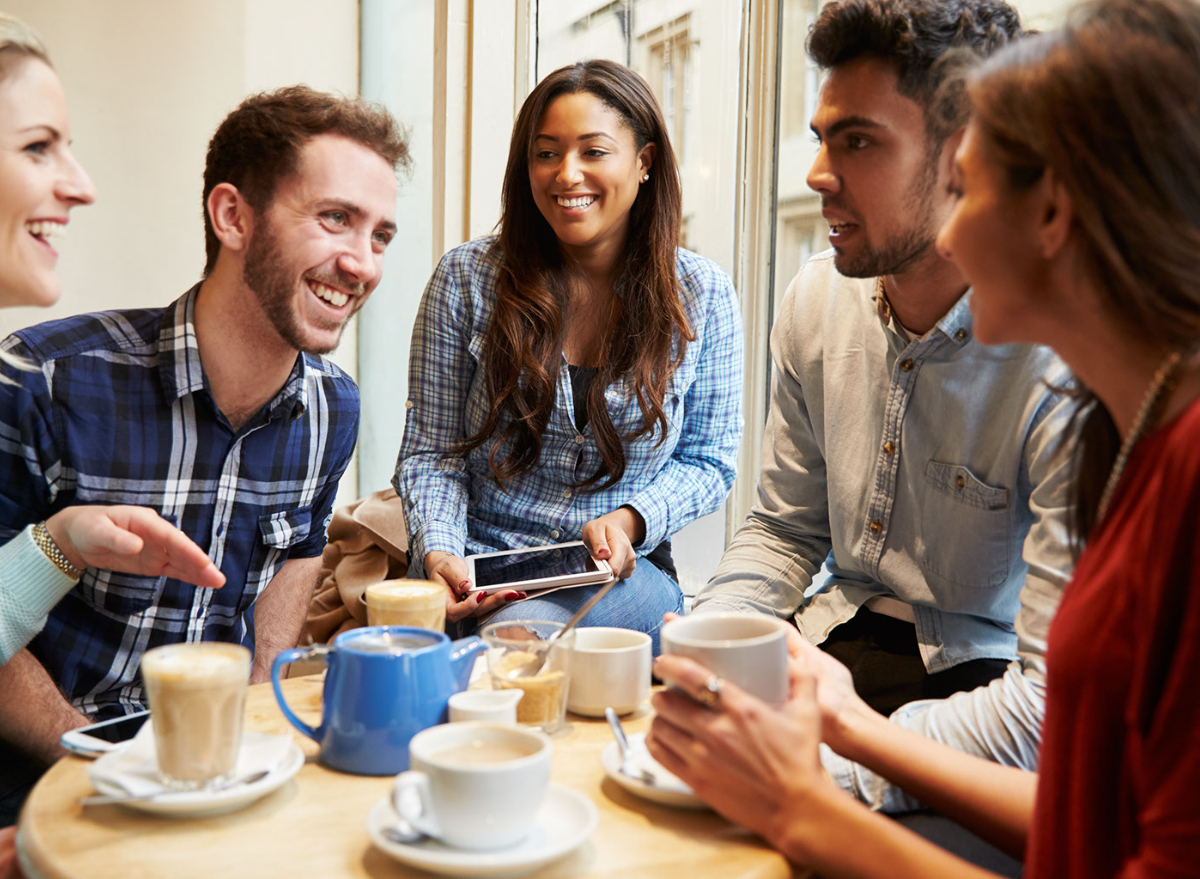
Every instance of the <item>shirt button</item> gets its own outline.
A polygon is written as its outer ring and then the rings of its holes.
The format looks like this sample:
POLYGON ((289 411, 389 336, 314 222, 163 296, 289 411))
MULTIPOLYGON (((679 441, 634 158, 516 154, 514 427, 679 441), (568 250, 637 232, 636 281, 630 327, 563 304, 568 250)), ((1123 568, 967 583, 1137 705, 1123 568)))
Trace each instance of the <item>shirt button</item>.
POLYGON ((958 474, 955 479, 955 484, 957 488, 962 489, 965 487, 966 482, 965 478, 962 474, 958 474))
POLYGON ((906 359, 901 363, 901 367, 902 371, 907 372, 911 371, 914 366, 914 362, 910 359, 906 359))
POLYGON ((562 495, 564 499, 568 499, 570 498, 572 494, 570 490, 564 490, 562 494, 562 495))
POLYGON ((584 437, 581 435, 577 435, 575 438, 575 443, 581 446, 584 442, 584 437))
POLYGON ((884 444, 883 449, 884 453, 888 456, 892 456, 895 451, 895 444, 889 441, 884 444))
POLYGON ((406 409, 411 409, 414 405, 412 401, 410 400, 406 400, 404 405, 406 409))
POLYGON ((560 531, 556 529, 550 531, 550 537, 553 539, 558 539, 560 536, 560 531))
POLYGON ((960 328, 955 332, 954 338, 958 341, 964 341, 967 337, 967 330, 960 328))
POLYGON ((869 528, 872 534, 878 535, 882 529, 882 525, 879 520, 875 520, 870 523, 869 528))

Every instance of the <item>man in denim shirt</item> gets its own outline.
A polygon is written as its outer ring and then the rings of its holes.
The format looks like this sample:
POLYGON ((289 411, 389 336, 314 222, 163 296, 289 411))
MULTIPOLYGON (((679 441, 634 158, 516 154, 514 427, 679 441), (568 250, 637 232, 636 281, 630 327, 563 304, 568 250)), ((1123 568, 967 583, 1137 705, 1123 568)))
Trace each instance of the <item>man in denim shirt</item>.
MULTIPOLYGON (((964 120, 959 95, 939 89, 944 69, 933 64, 947 49, 966 43, 983 55, 1019 34, 1018 14, 1000 0, 843 0, 825 6, 809 36, 809 52, 828 71, 811 125, 821 145, 807 181, 821 196, 833 250, 810 259, 789 287, 771 338, 775 370, 756 504, 696 602, 696 612, 752 610, 794 619, 804 636, 847 664, 866 702, 906 726, 963 750, 1029 769, 1035 768, 1043 707, 1045 635, 1071 563, 1065 528, 1066 460, 1057 453, 1071 403, 1050 387, 1068 379, 1049 350, 1025 345, 984 348, 973 337, 967 285, 934 247, 935 236, 952 203, 953 156, 964 120)), ((841 785, 879 808, 903 811, 916 803, 875 774, 823 748, 826 766, 841 785)))

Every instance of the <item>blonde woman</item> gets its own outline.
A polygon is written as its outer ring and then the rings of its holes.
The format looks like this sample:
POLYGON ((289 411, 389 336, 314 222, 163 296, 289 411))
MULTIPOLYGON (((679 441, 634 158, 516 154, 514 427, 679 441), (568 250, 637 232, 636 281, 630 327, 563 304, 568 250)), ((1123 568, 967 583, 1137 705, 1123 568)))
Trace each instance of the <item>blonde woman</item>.
MULTIPOLYGON (((51 306, 60 296, 55 242, 65 231, 71 209, 94 201, 93 183, 70 151, 70 131, 63 89, 36 34, 20 21, 0 13, 0 307, 23 305, 51 306)), ((225 580, 206 554, 181 532, 150 510, 127 506, 76 506, 63 509, 0 547, 0 663, 6 662, 40 630, 51 607, 75 585, 83 568, 92 567, 147 574, 155 572, 214 588, 225 580)), ((0 494, 0 505, 14 502, 0 494)))

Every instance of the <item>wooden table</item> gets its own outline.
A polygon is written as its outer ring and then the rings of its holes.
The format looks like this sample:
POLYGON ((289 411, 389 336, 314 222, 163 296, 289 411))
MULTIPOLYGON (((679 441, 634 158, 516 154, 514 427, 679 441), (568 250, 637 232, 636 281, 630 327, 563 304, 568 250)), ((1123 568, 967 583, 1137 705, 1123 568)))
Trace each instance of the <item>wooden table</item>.
MULTIPOLYGON (((431 875, 400 865, 371 844, 364 823, 369 808, 390 789, 391 778, 349 775, 327 768, 316 760, 317 745, 294 731, 280 713, 269 685, 251 686, 247 701, 247 726, 269 734, 292 733, 308 760, 297 776, 277 790, 240 811, 209 818, 170 819, 113 806, 80 808, 78 798, 93 792, 86 774, 88 761, 70 756, 61 760, 39 781, 23 809, 18 832, 18 851, 30 879, 123 879, 273 877, 425 877, 431 875)), ((532 875, 538 879, 657 877, 779 879, 793 875, 786 860, 755 837, 709 812, 664 808, 631 795, 605 777, 598 755, 611 739, 606 723, 569 715, 566 728, 553 737, 555 747, 552 780, 587 794, 599 810, 599 825, 589 841, 574 853, 532 875)), ((283 685, 292 707, 314 725, 319 719, 322 677, 288 678, 283 685)), ((647 729, 651 713, 645 708, 624 723, 630 733, 647 729)))

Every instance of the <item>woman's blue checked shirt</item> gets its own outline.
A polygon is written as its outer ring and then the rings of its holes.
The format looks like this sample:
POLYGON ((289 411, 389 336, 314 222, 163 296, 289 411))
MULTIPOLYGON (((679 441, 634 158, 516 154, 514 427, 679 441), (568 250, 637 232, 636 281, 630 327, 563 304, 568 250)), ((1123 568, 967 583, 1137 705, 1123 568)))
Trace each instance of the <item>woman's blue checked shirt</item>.
MULTIPOLYGON (((663 404, 670 424, 665 442, 656 446, 657 434, 625 442, 627 468, 619 484, 600 492, 577 491, 571 485, 596 471, 600 457, 590 424, 581 434, 575 427, 573 395, 564 357, 559 373, 556 406, 544 434, 540 464, 498 487, 487 466, 488 442, 464 456, 450 451, 464 438, 480 430, 489 407, 481 362, 486 330, 491 317, 500 255, 493 237, 466 243, 444 255, 425 291, 412 338, 406 423, 394 485, 405 504, 413 566, 420 572, 426 553, 439 550, 459 555, 580 539, 584 524, 625 504, 634 507, 646 521, 646 536, 637 551, 645 554, 693 520, 719 507, 733 482, 742 427, 741 405, 743 346, 738 303, 729 277, 713 262, 684 250, 678 250, 677 273, 686 314, 696 337, 671 381, 663 404)), ((642 425, 632 382, 624 379, 605 389, 608 408, 619 434, 629 434, 642 425)))

